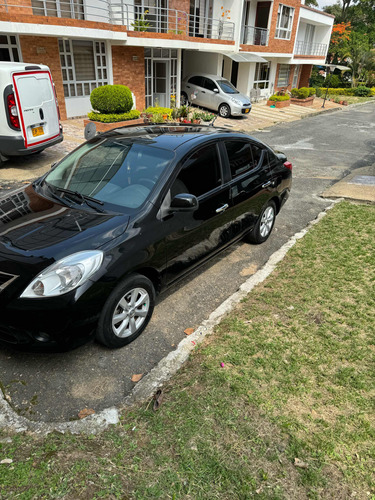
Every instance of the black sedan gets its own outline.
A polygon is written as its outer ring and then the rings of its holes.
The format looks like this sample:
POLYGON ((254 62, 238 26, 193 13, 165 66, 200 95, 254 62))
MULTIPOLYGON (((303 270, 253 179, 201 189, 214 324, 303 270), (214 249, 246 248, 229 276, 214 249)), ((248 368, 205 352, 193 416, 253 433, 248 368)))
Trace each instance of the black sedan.
POLYGON ((276 152, 263 143, 243 133, 235 133, 225 129, 176 125, 120 128, 96 136, 76 149, 35 182, 0 199, 0 342, 36 349, 42 348, 67 349, 81 344, 93 337, 110 348, 118 348, 130 343, 144 330, 152 315, 156 293, 183 277, 190 271, 232 243, 243 238, 258 245, 270 236, 277 214, 288 197, 291 186, 292 166, 284 155, 276 152))

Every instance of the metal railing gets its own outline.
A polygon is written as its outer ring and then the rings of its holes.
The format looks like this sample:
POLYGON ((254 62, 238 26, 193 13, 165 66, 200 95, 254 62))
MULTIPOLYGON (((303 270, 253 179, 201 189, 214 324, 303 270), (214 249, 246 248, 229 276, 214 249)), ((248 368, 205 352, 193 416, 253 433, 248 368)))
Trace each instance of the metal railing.
POLYGON ((244 26, 243 31, 243 44, 253 45, 264 46, 268 45, 269 33, 268 29, 250 26, 244 26))
POLYGON ((296 44, 295 51, 295 55, 304 55, 317 56, 321 56, 325 57, 327 49, 327 44, 315 43, 309 43, 301 41, 297 41, 296 44))
POLYGON ((33 0, 27 5, 15 4, 13 5, 6 0, 0 0, 0 10, 11 13, 13 9, 19 14, 47 16, 101 22, 125 26, 127 30, 136 32, 167 33, 194 37, 227 40, 234 40, 235 25, 231 22, 197 15, 191 15, 183 11, 159 7, 146 7, 129 5, 122 0, 96 0, 92 1, 78 0, 33 0))

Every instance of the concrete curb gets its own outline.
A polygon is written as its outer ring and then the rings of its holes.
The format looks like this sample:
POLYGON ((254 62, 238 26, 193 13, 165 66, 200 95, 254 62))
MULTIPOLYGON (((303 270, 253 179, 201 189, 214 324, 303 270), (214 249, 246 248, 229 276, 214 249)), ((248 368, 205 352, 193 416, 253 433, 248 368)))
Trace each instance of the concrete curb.
POLYGON ((205 337, 213 332, 216 325, 257 285, 263 282, 274 270, 278 264, 299 239, 303 238, 313 226, 319 222, 333 206, 343 199, 332 200, 332 204, 323 211, 302 230, 291 237, 280 249, 273 253, 265 265, 241 285, 238 291, 225 300, 194 332, 179 343, 175 351, 171 352, 137 384, 130 395, 125 398, 123 405, 119 408, 108 408, 98 413, 77 421, 70 422, 54 423, 35 422, 18 415, 8 403, 2 393, 0 399, 0 428, 15 433, 28 431, 43 436, 55 431, 63 433, 81 434, 95 434, 102 431, 110 425, 119 423, 119 410, 135 403, 144 401, 152 397, 157 390, 175 374, 188 359, 192 351, 203 341, 205 337))

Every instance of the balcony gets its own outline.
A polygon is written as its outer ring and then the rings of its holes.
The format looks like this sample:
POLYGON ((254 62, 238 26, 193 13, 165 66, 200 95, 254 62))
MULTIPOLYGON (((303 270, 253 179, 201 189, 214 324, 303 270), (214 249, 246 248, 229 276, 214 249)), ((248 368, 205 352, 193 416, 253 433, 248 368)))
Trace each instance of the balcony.
POLYGON ((310 43, 301 41, 297 41, 296 43, 294 55, 311 56, 320 56, 324 57, 326 56, 327 48, 327 44, 317 43, 310 43))
POLYGON ((260 28, 251 26, 244 26, 243 33, 243 44, 249 45, 266 46, 268 45, 269 34, 269 30, 264 28, 260 28))
POLYGON ((145 7, 129 5, 123 1, 94 0, 0 0, 0 12, 5 12, 9 14, 33 16, 46 16, 52 18, 59 18, 98 22, 124 26, 127 31, 143 33, 159 33, 181 35, 189 37, 234 41, 235 23, 198 15, 191 15, 179 10, 159 7, 145 7))

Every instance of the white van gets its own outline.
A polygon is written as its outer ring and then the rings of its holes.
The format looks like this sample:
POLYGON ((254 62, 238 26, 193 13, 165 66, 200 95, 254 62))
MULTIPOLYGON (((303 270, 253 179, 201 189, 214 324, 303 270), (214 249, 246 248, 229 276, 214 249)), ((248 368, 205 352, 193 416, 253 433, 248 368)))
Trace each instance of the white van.
POLYGON ((12 156, 26 155, 42 151, 47 147, 57 144, 63 140, 62 128, 60 121, 58 105, 53 81, 48 66, 24 63, 0 62, 0 91, 4 97, 0 101, 0 163, 12 156))

